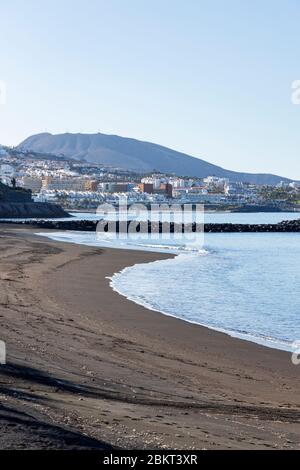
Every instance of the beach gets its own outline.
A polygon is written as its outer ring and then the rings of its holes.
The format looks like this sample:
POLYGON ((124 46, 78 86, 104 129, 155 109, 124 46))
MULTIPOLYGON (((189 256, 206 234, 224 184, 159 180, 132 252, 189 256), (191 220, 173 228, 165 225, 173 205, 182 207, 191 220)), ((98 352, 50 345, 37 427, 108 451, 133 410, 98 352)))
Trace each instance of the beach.
POLYGON ((35 235, 34 229, 2 224, 0 232, 0 339, 7 343, 7 365, 0 367, 1 394, 0 448, 69 448, 174 449, 300 449, 300 410, 299 383, 300 366, 292 365, 290 353, 261 346, 146 309, 128 300, 111 289, 109 277, 128 266, 168 258, 165 254, 128 250, 105 249, 58 242, 35 235))

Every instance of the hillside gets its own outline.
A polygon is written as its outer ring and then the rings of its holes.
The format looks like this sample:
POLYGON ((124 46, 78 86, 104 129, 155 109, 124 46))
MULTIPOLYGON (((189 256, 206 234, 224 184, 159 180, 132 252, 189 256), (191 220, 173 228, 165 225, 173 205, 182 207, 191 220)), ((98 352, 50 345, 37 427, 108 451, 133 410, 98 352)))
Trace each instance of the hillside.
POLYGON ((233 181, 241 181, 259 184, 275 184, 283 180, 287 181, 289 179, 270 174, 261 174, 241 173, 227 170, 203 160, 159 145, 130 138, 126 138, 114 135, 98 134, 67 134, 53 135, 47 132, 29 137, 18 146, 19 149, 58 155, 63 155, 69 158, 91 162, 95 162, 140 172, 150 172, 154 170, 166 173, 173 173, 180 176, 189 176, 204 177, 210 175, 229 178, 233 181))
POLYGON ((20 188, 12 188, 0 182, 0 218, 49 218, 58 218, 69 217, 69 214, 62 209, 59 205, 50 203, 40 202, 32 202, 31 191, 20 188))
POLYGON ((0 182, 0 202, 27 203, 27 202, 31 202, 31 192, 22 188, 16 188, 14 189, 0 182))

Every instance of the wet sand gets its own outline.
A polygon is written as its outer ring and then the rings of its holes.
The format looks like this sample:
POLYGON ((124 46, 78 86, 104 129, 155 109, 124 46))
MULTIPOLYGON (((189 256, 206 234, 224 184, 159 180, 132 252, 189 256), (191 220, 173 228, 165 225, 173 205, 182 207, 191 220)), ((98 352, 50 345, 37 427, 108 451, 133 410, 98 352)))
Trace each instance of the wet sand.
POLYGON ((7 342, 8 364, 0 367, 0 448, 123 448, 232 449, 300 448, 300 403, 299 388, 300 366, 293 366, 289 353, 273 350, 148 310, 129 301, 112 290, 107 277, 129 265, 167 258, 163 254, 135 251, 103 249, 56 242, 34 235, 34 231, 28 228, 0 225, 0 338, 7 342))

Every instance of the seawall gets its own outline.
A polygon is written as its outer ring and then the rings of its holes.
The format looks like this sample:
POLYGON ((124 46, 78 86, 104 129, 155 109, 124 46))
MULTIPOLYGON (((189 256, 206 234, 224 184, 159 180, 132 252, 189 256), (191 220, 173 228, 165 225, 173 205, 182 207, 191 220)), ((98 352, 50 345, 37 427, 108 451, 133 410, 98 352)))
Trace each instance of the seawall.
MULTIPOLYGON (((144 222, 140 224, 137 222, 132 222, 136 232, 142 232, 149 233, 153 232, 158 233, 166 232, 175 233, 184 233, 184 231, 193 232, 204 229, 204 232, 212 233, 245 232, 300 232, 300 219, 285 221, 275 224, 250 224, 216 223, 206 224, 202 227, 198 225, 192 224, 185 225, 172 223, 170 224, 154 222, 144 222)), ((115 227, 106 221, 77 220, 72 218, 68 221, 52 221, 46 220, 21 222, 37 227, 47 229, 81 231, 96 231, 97 228, 104 232, 126 232, 129 228, 130 221, 125 224, 123 222, 120 226, 117 222, 115 227)), ((133 225, 130 225, 131 233, 133 225)))

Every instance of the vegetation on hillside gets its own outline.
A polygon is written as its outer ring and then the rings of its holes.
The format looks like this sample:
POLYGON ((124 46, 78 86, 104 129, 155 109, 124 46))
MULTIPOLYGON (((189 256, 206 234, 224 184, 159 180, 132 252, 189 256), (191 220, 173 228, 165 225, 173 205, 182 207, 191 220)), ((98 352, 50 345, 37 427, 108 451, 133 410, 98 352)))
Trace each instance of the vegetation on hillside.
POLYGON ((31 199, 31 191, 23 188, 17 187, 11 188, 1 182, 0 183, 0 201, 5 202, 29 202, 31 199))
POLYGON ((275 202, 282 201, 295 204, 299 203, 300 197, 300 188, 296 189, 292 187, 286 186, 288 187, 276 187, 264 186, 261 191, 261 196, 263 201, 268 202, 275 202))

